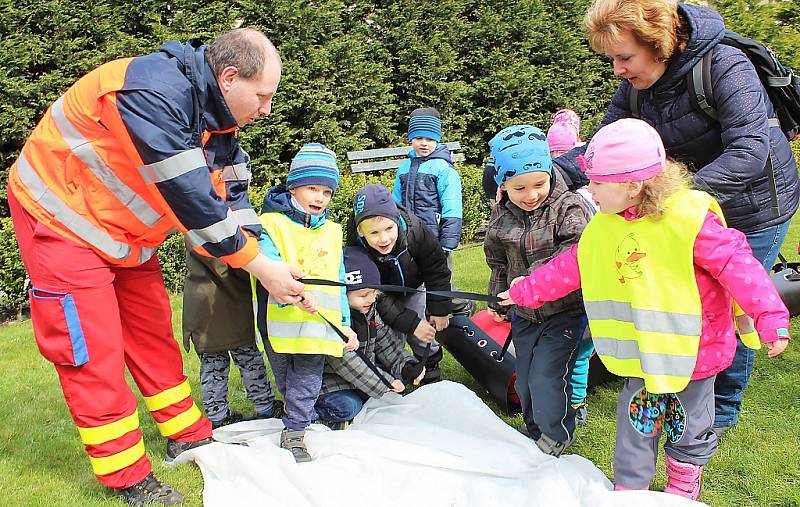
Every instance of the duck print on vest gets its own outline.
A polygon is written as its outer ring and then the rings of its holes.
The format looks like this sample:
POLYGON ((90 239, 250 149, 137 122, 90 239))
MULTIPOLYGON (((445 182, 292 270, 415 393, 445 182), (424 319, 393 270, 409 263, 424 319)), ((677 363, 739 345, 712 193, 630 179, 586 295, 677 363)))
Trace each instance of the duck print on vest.
POLYGON ((640 262, 647 254, 641 251, 639 243, 635 238, 633 233, 629 233, 621 242, 618 246, 615 253, 615 266, 620 276, 619 281, 621 284, 625 284, 627 279, 632 279, 640 277, 643 274, 640 262))
POLYGON ((332 252, 315 242, 311 244, 301 247, 300 255, 298 261, 299 267, 305 272, 307 277, 319 277, 324 275, 327 262, 327 256, 332 252))

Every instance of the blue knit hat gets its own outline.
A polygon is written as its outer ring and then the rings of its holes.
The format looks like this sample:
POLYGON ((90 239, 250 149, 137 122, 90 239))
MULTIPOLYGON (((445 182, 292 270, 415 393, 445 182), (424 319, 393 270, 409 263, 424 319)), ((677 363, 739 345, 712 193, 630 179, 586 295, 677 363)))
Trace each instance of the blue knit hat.
POLYGON ((369 184, 358 191, 354 200, 354 209, 355 225, 357 226, 364 220, 372 217, 381 216, 390 219, 399 224, 400 222, 400 213, 398 208, 388 189, 382 185, 378 184, 369 184))
POLYGON ((324 145, 317 143, 308 143, 301 148, 292 160, 287 178, 287 188, 291 189, 307 185, 321 185, 329 187, 334 191, 337 189, 339 181, 339 171, 335 153, 324 145))
POLYGON ((486 165, 493 165, 495 172, 494 179, 498 186, 514 176, 528 172, 541 171, 546 172, 552 175, 552 161, 545 134, 539 129, 530 125, 513 125, 502 130, 489 141, 490 153, 490 162, 486 165))
POLYGON ((440 113, 434 108, 418 108, 411 112, 408 127, 408 140, 410 141, 415 138, 422 137, 431 139, 440 143, 442 136, 442 130, 440 113))

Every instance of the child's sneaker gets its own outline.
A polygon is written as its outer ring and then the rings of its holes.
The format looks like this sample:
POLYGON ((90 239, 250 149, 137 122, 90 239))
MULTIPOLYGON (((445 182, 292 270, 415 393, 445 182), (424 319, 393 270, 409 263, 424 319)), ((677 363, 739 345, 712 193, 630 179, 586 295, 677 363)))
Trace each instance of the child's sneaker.
POLYGON ((329 421, 324 421, 320 420, 320 422, 332 430, 337 431, 341 430, 345 430, 350 426, 350 421, 341 421, 337 422, 329 421))
POLYGON ((242 413, 235 411, 229 410, 226 416, 222 420, 218 421, 212 421, 212 429, 216 429, 220 427, 248 420, 242 413))
POLYGON ((477 309, 475 304, 472 300, 454 299, 452 303, 453 305, 452 316, 461 315, 469 317, 475 314, 477 309))
POLYGON ((129 504, 135 506, 141 506, 158 504, 165 505, 177 505, 183 501, 183 495, 172 487, 159 481, 151 472, 142 480, 130 487, 118 490, 118 494, 126 499, 129 504))
POLYGON ((576 434, 571 435, 567 442, 560 442, 555 440, 544 434, 542 434, 540 438, 535 441, 536 444, 543 453, 556 457, 558 457, 571 445, 576 441, 576 434))
POLYGON ((668 478, 667 485, 663 492, 674 494, 695 500, 699 498, 702 486, 702 480, 703 466, 681 462, 666 454, 665 457, 668 478))
POLYGON ((283 402, 278 400, 274 400, 273 403, 271 412, 261 412, 256 414, 255 419, 269 419, 271 418, 282 419, 286 414, 285 406, 283 402))
POLYGON ((576 411, 575 421, 577 426, 586 426, 588 423, 588 413, 587 406, 585 402, 580 403, 572 404, 572 408, 576 411))
POLYGON ((164 460, 164 464, 169 466, 173 465, 175 460, 182 452, 202 446, 213 442, 212 436, 198 441, 186 442, 179 442, 171 439, 167 439, 167 448, 164 460))
MULTIPOLYGON (((441 381, 441 372, 439 366, 439 364, 443 357, 443 348, 440 346, 436 352, 430 354, 425 364, 425 373, 419 385, 425 385, 441 381)), ((422 358, 416 357, 419 361, 422 358)))
POLYGON ((305 430, 291 430, 284 428, 281 434, 280 447, 284 449, 290 450, 296 462, 299 463, 308 462, 312 460, 311 456, 307 451, 304 441, 305 430))

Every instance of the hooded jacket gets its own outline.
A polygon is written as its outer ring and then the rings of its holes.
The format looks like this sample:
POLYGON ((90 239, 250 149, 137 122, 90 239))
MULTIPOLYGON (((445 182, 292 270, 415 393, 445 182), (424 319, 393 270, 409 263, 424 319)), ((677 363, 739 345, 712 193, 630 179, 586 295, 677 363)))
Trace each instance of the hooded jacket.
POLYGON ((430 228, 436 238, 445 250, 454 250, 460 242, 463 211, 462 204, 462 190, 460 178, 453 165, 450 152, 445 145, 439 144, 433 152, 426 157, 419 157, 414 150, 409 151, 408 157, 398 168, 392 192, 395 201, 404 206, 430 228))
MULTIPOLYGON (((670 158, 687 163, 693 175, 693 186, 714 196, 721 206, 728 225, 747 234, 788 221, 797 209, 800 192, 796 163, 787 140, 779 128, 769 128, 767 120, 775 117, 774 108, 750 60, 738 49, 719 43, 724 34, 724 24, 719 14, 708 8, 679 3, 679 12, 689 31, 689 37, 685 52, 674 54, 661 78, 648 89, 640 92, 642 98, 641 119, 652 125, 660 134, 670 158), (691 104, 685 77, 707 52, 712 52, 711 71, 714 99, 719 116, 719 122, 711 121, 691 104), (778 216, 772 211, 770 185, 765 168, 767 157, 771 155, 780 211, 778 216)), ((575 158, 586 151, 584 146, 574 149, 553 161, 566 173, 571 189, 588 183, 575 158)), ((615 94, 600 127, 632 115, 626 99, 630 84, 624 79, 615 94)))
POLYGON ((162 45, 158 53, 112 61, 101 66, 84 76, 53 104, 29 138, 9 174, 9 187, 24 207, 42 224, 77 243, 87 246, 117 265, 136 265, 147 261, 170 232, 179 229, 196 252, 219 258, 234 268, 245 265, 257 255, 256 238, 261 229, 246 193, 250 177, 249 156, 240 148, 237 137, 238 127, 222 95, 214 75, 205 58, 205 46, 194 40, 185 45, 175 41, 162 45))
MULTIPOLYGON (((488 224, 484 245, 486 261, 491 269, 491 274, 488 288, 489 294, 496 295, 508 289, 512 280, 527 274, 577 243, 592 214, 589 203, 579 195, 568 190, 565 181, 558 171, 553 171, 550 193, 544 202, 532 212, 524 211, 509 200, 507 194, 492 210, 488 224)), ((553 315, 564 312, 579 314, 584 312, 581 291, 575 291, 555 301, 547 303, 540 308, 534 309, 518 306, 513 309, 516 314, 538 324, 553 315)), ((492 303, 489 305, 497 311, 504 312, 504 308, 492 303)))
MULTIPOLYGON (((413 355, 404 349, 405 339, 383 323, 374 304, 366 316, 355 311, 351 312, 352 329, 356 332, 359 340, 359 350, 378 368, 385 380, 402 379, 402 369, 407 363, 416 361, 413 355)), ((347 389, 356 389, 372 398, 379 398, 389 390, 380 379, 355 352, 345 352, 342 358, 326 356, 321 390, 320 395, 347 389)))
MULTIPOLYGON (((424 283, 427 290, 449 291, 451 275, 444 252, 431 231, 421 220, 408 212, 403 206, 398 205, 401 219, 398 229, 398 238, 392 251, 386 255, 382 255, 372 248, 357 233, 354 215, 348 221, 346 235, 346 246, 361 246, 367 251, 377 266, 381 275, 381 283, 414 288, 418 288, 424 283)), ((403 297, 399 295, 384 294, 378 300, 378 309, 385 323, 395 329, 411 335, 421 320, 414 310, 406 308, 403 297)), ((426 303, 428 313, 435 316, 446 316, 452 311, 452 305, 449 299, 427 294, 426 303)))

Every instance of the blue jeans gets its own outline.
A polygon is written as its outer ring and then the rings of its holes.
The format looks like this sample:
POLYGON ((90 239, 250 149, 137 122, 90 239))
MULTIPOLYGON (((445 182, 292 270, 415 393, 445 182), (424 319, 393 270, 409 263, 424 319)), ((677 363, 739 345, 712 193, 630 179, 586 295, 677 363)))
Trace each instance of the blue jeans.
POLYGON ((316 403, 315 408, 319 416, 319 419, 326 422, 338 422, 351 421, 358 413, 361 409, 363 405, 365 397, 360 391, 353 389, 348 389, 320 395, 316 403))
MULTIPOLYGON (((715 383, 715 418, 714 427, 729 427, 737 424, 742 402, 742 395, 751 375, 755 358, 755 351, 745 346, 741 340, 737 340, 737 349, 732 364, 725 370, 718 374, 715 383)), ((769 272, 776 260, 781 246, 788 232, 790 220, 781 224, 757 231, 746 235, 754 257, 760 261, 765 268, 769 272)))

